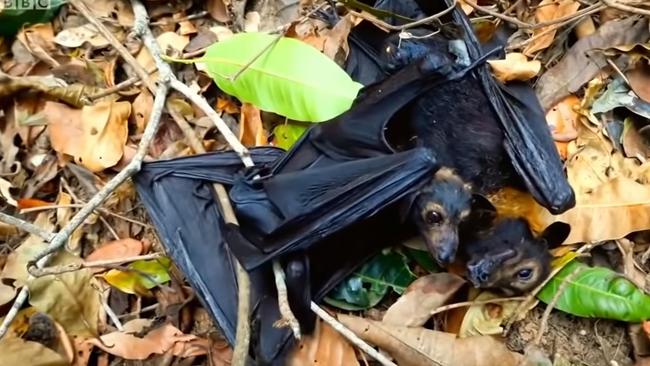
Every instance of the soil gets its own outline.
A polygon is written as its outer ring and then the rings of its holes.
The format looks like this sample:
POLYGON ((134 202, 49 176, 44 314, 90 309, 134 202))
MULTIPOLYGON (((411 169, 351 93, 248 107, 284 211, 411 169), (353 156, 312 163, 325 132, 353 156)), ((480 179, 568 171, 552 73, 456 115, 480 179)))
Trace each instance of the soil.
MULTIPOLYGON (((634 366, 632 345, 628 333, 626 323, 597 319, 575 317, 559 311, 552 311, 549 317, 545 332, 540 345, 545 354, 549 356, 555 365, 617 366, 634 366)), ((511 330, 506 341, 509 348, 514 351, 522 352, 526 346, 532 343, 536 336, 539 328, 544 310, 544 304, 539 304, 535 309, 531 310, 523 321, 516 323, 511 330)))

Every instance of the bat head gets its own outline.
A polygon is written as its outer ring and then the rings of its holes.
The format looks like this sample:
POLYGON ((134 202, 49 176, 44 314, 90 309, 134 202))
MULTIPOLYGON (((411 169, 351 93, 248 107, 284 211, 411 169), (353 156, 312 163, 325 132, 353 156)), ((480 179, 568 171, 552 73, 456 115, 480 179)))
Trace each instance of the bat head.
POLYGON ((491 221, 492 216, 489 212, 497 212, 486 198, 472 193, 472 186, 466 183, 449 168, 441 168, 435 174, 431 182, 419 190, 410 208, 411 216, 426 244, 428 250, 440 266, 446 266, 455 260, 459 239, 459 226, 464 222, 474 221, 479 214, 485 220, 491 221))
POLYGON ((570 226, 564 223, 556 222, 550 225, 537 237, 533 235, 526 220, 520 218, 516 219, 508 218, 499 221, 489 230, 479 235, 474 241, 463 243, 463 249, 466 253, 468 258, 466 266, 468 277, 475 287, 499 290, 508 296, 525 293, 535 288, 549 275, 550 270, 551 256, 548 250, 561 244, 567 237, 570 231, 570 226))

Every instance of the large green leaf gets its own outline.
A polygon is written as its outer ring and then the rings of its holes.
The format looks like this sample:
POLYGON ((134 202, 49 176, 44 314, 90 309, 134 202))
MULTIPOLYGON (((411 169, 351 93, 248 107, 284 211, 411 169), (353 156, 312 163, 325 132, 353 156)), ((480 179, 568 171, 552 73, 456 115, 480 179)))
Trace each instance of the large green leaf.
POLYGON ((222 90, 236 97, 241 101, 250 103, 261 109, 279 114, 294 120, 310 122, 322 122, 337 116, 349 109, 362 85, 354 81, 333 61, 313 47, 295 39, 284 37, 277 40, 277 36, 263 33, 252 32, 237 34, 228 39, 209 46, 204 56, 196 61, 205 63, 207 72, 222 90), (244 68, 246 69, 233 81, 230 79, 244 68), (250 66, 246 65, 261 54, 250 66))
POLYGON ((380 254, 365 264, 357 271, 332 290, 324 300, 329 304, 345 310, 356 311, 374 307, 381 301, 391 288, 398 294, 402 294, 408 285, 417 278, 410 270, 405 256, 395 251, 388 251, 380 254))
POLYGON ((650 319, 650 296, 646 295, 631 282, 612 270, 604 267, 591 267, 574 260, 565 266, 542 290, 538 295, 539 299, 547 304, 551 302, 564 278, 569 276, 574 270, 581 271, 571 279, 556 303, 555 308, 577 316, 585 317, 611 319, 629 322, 639 322, 650 319))

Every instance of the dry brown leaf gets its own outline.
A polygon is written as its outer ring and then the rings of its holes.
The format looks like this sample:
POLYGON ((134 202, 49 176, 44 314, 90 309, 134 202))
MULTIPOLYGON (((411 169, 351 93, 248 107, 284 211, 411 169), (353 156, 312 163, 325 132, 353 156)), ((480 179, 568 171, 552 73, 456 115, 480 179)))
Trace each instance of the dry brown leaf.
POLYGON ((44 61, 51 66, 59 66, 59 63, 49 54, 57 50, 53 43, 54 35, 53 28, 51 23, 39 23, 26 27, 19 31, 16 37, 25 47, 28 51, 39 59, 44 61))
POLYGON ((459 1, 460 6, 464 13, 468 16, 472 14, 474 10, 474 8, 462 0, 459 1))
POLYGON ((223 0, 208 0, 205 5, 208 12, 212 18, 220 22, 224 23, 230 21, 230 16, 229 16, 225 5, 223 0))
POLYGON ((217 105, 216 109, 218 112, 230 114, 238 113, 239 111, 239 107, 231 100, 233 99, 229 99, 218 97, 217 98, 217 105))
POLYGON ((144 88, 141 93, 135 98, 132 104, 132 108, 133 112, 131 116, 134 120, 136 127, 135 134, 139 134, 143 133, 146 126, 149 120, 151 114, 153 103, 153 97, 149 91, 144 88))
POLYGON ((64 29, 55 36, 54 42, 62 46, 70 48, 76 48, 80 47, 86 43, 90 44, 94 48, 103 48, 109 46, 110 42, 104 38, 94 26, 88 23, 82 26, 64 29))
POLYGON ((294 347, 291 354, 287 358, 287 366, 293 366, 324 365, 342 365, 349 366, 359 365, 354 349, 346 339, 329 325, 319 318, 316 325, 313 335, 305 337, 298 343, 294 347))
POLYGON ((83 1, 95 16, 100 19, 108 19, 112 20, 117 19, 119 26, 129 27, 129 28, 133 26, 134 16, 130 3, 122 0, 104 0, 100 1, 88 0, 83 0, 83 1))
POLYGON ((164 53, 170 49, 176 54, 181 54, 183 50, 189 42, 189 36, 180 35, 174 32, 166 32, 159 35, 156 39, 161 48, 164 53))
POLYGON ((70 363, 63 356, 39 343, 30 341, 26 341, 20 338, 14 337, 5 337, 0 343, 0 354, 2 354, 2 365, 19 365, 42 366, 68 366, 70 363))
POLYGON ((0 237, 7 237, 11 236, 16 235, 20 232, 19 231, 15 226, 3 223, 0 223, 0 237))
MULTIPOLYGON (((458 336, 462 338, 473 336, 486 335, 497 335, 502 333, 503 329, 501 325, 503 321, 513 315, 520 302, 518 301, 492 303, 470 306, 465 314, 459 331, 458 336)), ((483 291, 473 301, 483 301, 502 297, 487 291, 483 291)))
MULTIPOLYGON (((574 14, 580 6, 580 2, 573 0, 561 0, 558 2, 554 0, 542 0, 536 9, 535 13, 535 17, 538 23, 546 22, 574 14)), ((558 28, 554 25, 550 25, 548 26, 534 29, 532 37, 538 37, 525 48, 524 53, 529 56, 536 52, 546 48, 551 45, 555 37, 556 32, 558 28)))
POLYGON ((564 99, 550 109, 546 115, 546 121, 550 128, 553 139, 559 142, 568 142, 577 138, 578 134, 576 127, 578 125, 579 121, 578 107, 580 106, 580 99, 573 95, 570 95, 564 99))
MULTIPOLYGON (((142 242, 138 240, 129 238, 125 239, 122 239, 109 242, 101 246, 95 250, 84 259, 87 261, 109 260, 125 258, 140 255, 143 251, 144 247, 142 242)), ((106 270, 101 268, 91 268, 94 274, 106 270)))
POLYGON ((233 354, 233 350, 230 346, 227 341, 222 339, 218 340, 210 340, 210 353, 211 365, 216 366, 230 366, 233 354))
POLYGON ((541 69, 541 62, 537 60, 529 61, 526 56, 520 53, 507 53, 504 60, 488 60, 495 78, 503 83, 514 80, 520 80, 525 81, 537 75, 541 69))
MULTIPOLYGON (((30 294, 29 303, 40 311, 47 314, 63 326, 68 334, 86 337, 96 337, 101 305, 100 294, 97 290, 97 281, 87 268, 75 271, 61 274, 45 276, 34 279, 29 284, 30 294)), ((50 262, 52 266, 76 263, 80 263, 81 259, 61 250, 50 262)))
POLYGON ((48 117, 48 129, 52 146, 57 152, 73 156, 76 162, 83 165, 95 173, 115 165, 123 155, 123 149, 127 139, 128 130, 127 121, 131 111, 131 104, 127 102, 117 102, 107 101, 85 107, 81 110, 71 108, 61 103, 47 102, 43 112, 48 117))
POLYGON ((524 360, 523 355, 509 351, 505 345, 491 336, 481 336, 465 338, 457 338, 455 334, 435 331, 424 328, 407 327, 391 325, 358 317, 340 314, 336 316, 342 323, 363 339, 376 345, 390 353, 397 361, 400 366, 440 365, 445 366, 490 366, 517 365, 524 360))
POLYGON ((394 303, 389 308, 384 315, 382 321, 387 324, 415 327, 423 326, 431 316, 431 312, 446 303, 452 295, 456 293, 465 282, 464 278, 445 272, 426 275, 417 279, 409 285, 401 297, 394 303))
POLYGON ((626 73, 631 88, 638 97, 645 101, 650 103, 650 66, 639 62, 640 66, 626 73))
MULTIPOLYGON (((0 278, 6 278, 15 280, 14 285, 17 288, 22 286, 28 278, 27 266, 27 262, 33 258, 33 257, 47 246, 39 236, 30 234, 16 249, 9 254, 0 278)), ((51 221, 51 217, 55 214, 51 211, 45 211, 38 214, 33 224, 46 231, 53 232, 55 228, 51 221)))
POLYGON ((568 95, 578 91, 598 74, 601 68, 608 65, 606 56, 596 50, 627 44, 645 42, 650 35, 647 19, 641 19, 631 16, 625 19, 612 21, 605 23, 592 35, 578 40, 565 54, 562 60, 541 75, 536 86, 536 91, 543 109, 547 110, 553 105, 568 95))
POLYGON ((241 112, 239 134, 239 138, 242 143, 243 144, 248 147, 253 146, 262 146, 268 144, 268 134, 264 128, 261 117, 260 110, 256 107, 249 103, 242 103, 241 112))
POLYGON ((87 340, 87 342, 113 355, 130 360, 144 360, 148 358, 153 354, 162 354, 170 350, 174 356, 187 357, 203 355, 206 353, 206 349, 195 348, 189 352, 186 348, 184 344, 200 339, 192 334, 185 334, 175 327, 168 323, 149 332, 145 335, 140 337, 124 332, 114 332, 103 335, 99 337, 100 339, 93 338, 87 340))
POLYGON ((626 157, 638 158, 640 162, 646 162, 648 157, 650 157, 650 145, 647 141, 646 137, 642 136, 635 125, 633 117, 627 117, 624 121, 624 127, 622 135, 622 143, 626 157))
POLYGON ((324 54, 333 60, 346 60, 349 53, 348 36, 351 30, 355 25, 352 19, 352 14, 347 14, 331 29, 324 41, 323 50, 324 54), (337 57, 340 51, 342 54, 337 57))
POLYGON ((576 25, 575 32, 578 39, 584 38, 591 35, 596 32, 596 27, 594 22, 591 16, 586 17, 576 25))

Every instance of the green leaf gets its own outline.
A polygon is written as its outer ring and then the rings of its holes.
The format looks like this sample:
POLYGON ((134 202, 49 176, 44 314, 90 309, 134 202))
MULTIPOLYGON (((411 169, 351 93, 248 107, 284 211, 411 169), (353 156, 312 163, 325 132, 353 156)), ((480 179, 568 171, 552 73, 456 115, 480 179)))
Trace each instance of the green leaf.
POLYGON ((275 137, 275 145, 284 149, 289 150, 293 145, 304 133, 308 128, 308 127, 304 125, 294 124, 283 124, 275 127, 273 133, 275 137))
POLYGON ((436 273, 441 271, 440 267, 436 264, 428 251, 425 251, 407 247, 404 248, 408 257, 415 261, 417 264, 427 271, 431 273, 436 273))
POLYGON ((374 307, 381 301, 391 288, 398 294, 402 294, 408 285, 416 279, 415 275, 411 272, 407 264, 407 257, 393 250, 380 254, 365 264, 356 272, 340 283, 337 287, 332 290, 324 300, 329 304, 350 311, 362 310, 374 307))
POLYGON ((547 304, 551 302, 564 278, 568 276, 575 270, 581 271, 571 279, 556 303, 555 308, 576 316, 617 320, 629 322, 639 322, 650 319, 650 296, 646 295, 631 282, 612 270, 604 267, 591 267, 574 260, 565 266, 542 290, 538 295, 539 299, 547 304))
POLYGON ((263 110, 273 112, 297 121, 322 122, 337 116, 349 109, 362 85, 352 80, 349 75, 333 61, 313 47, 296 39, 283 37, 278 40, 277 36, 264 33, 251 32, 237 34, 224 41, 218 42, 207 48, 205 56, 195 61, 205 63, 207 72, 222 90, 236 97, 241 101, 250 103, 263 110), (245 68, 233 82, 229 79, 245 68))
POLYGON ((123 292, 131 294, 137 294, 142 296, 146 296, 150 295, 148 290, 171 280, 168 271, 172 261, 168 257, 163 257, 152 260, 143 260, 134 262, 127 267, 134 271, 122 271, 114 269, 109 271, 102 276, 109 284, 123 292))
MULTIPOLYGON (((28 8, 25 6, 21 10, 17 7, 13 8, 8 8, 6 5, 0 12, 0 36, 12 36, 24 25, 43 23, 48 22, 56 15, 62 4, 66 2, 65 0, 49 0, 49 7, 44 9, 28 8)), ((23 4, 32 5, 37 4, 37 0, 18 0, 12 2, 14 6, 17 4, 23 4)))

